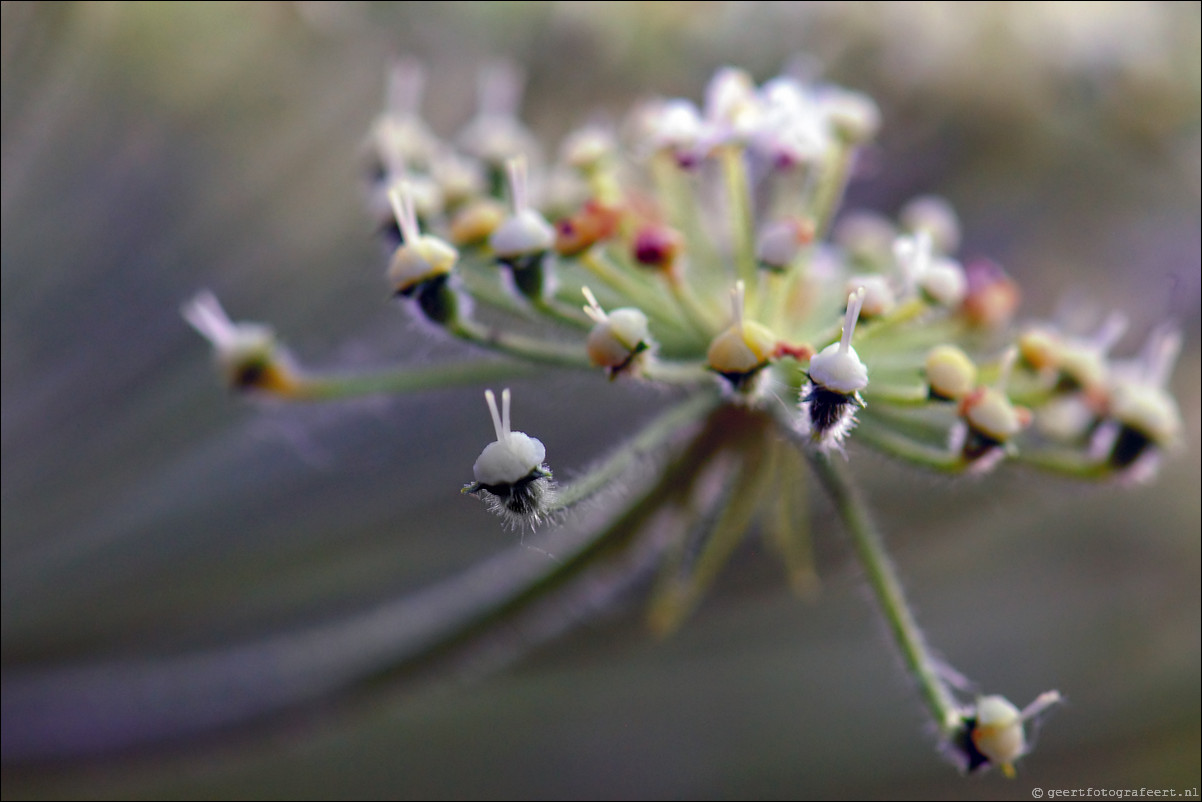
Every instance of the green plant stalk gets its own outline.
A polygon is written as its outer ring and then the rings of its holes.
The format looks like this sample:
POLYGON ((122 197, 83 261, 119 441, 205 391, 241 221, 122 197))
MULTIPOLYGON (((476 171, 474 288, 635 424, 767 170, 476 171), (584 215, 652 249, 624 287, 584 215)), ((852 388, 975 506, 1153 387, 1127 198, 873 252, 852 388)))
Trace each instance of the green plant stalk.
POLYGON ((565 345, 510 332, 463 317, 458 317, 446 324, 446 329, 456 337, 494 351, 535 363, 564 367, 595 370, 582 346, 565 345))
POLYGON ((662 414, 644 427, 635 437, 593 468, 572 482, 560 488, 554 503, 548 511, 552 513, 567 509, 605 489, 624 472, 645 455, 654 451, 675 432, 708 414, 717 404, 719 400, 716 393, 695 396, 662 414))
POLYGON ((886 454, 929 469, 950 473, 959 473, 968 467, 961 455, 943 448, 936 448, 914 440, 869 419, 864 419, 856 429, 856 437, 862 441, 886 454))
POLYGON ((809 453, 810 463, 819 480, 830 495, 851 539, 859 560, 909 672, 918 684, 924 703, 935 721, 943 738, 950 739, 962 729, 963 712, 940 674, 939 664, 932 655, 907 603, 900 580, 886 551, 883 540, 844 464, 825 455, 809 453))
POLYGON ((575 257, 577 261, 590 273, 616 292, 641 309, 651 318, 663 324, 671 326, 685 333, 692 333, 692 326, 687 323, 682 316, 663 314, 666 308, 662 291, 619 267, 601 248, 595 247, 575 257))
POLYGON ((729 204, 736 264, 739 278, 745 282, 749 296, 753 298, 757 287, 757 270, 755 254, 755 229, 750 201, 750 192, 743 147, 727 146, 721 149, 720 155, 729 204))
POLYGON ((494 359, 423 366, 392 366, 375 371, 355 374, 330 374, 303 372, 297 377, 294 390, 288 394, 275 394, 278 398, 294 401, 325 401, 381 394, 399 394, 481 384, 499 380, 535 375, 540 370, 536 366, 502 359, 494 359))
POLYGON ((823 167, 813 195, 810 215, 815 223, 815 241, 819 242, 825 239, 835 215, 836 211, 840 208, 844 192, 850 179, 856 148, 849 143, 840 140, 833 148, 823 167))
POLYGON ((685 236, 686 241, 690 243, 690 262, 701 278, 701 283, 707 286, 718 276, 721 269, 721 261, 715 252, 711 236, 698 205, 698 193, 693 185, 693 176, 676 164, 673 155, 666 150, 662 150, 653 157, 651 166, 656 195, 665 208, 670 224, 685 236))

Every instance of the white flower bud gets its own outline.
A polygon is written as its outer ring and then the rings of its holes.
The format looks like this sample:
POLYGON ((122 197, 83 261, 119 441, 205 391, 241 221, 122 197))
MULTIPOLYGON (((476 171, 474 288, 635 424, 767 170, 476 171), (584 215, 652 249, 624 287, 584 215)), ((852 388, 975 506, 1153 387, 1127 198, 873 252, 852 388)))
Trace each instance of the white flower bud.
POLYGON ((608 369, 612 375, 630 368, 638 355, 648 350, 651 346, 647 317, 641 310, 628 307, 617 309, 607 314, 601 307, 590 289, 586 286, 581 289, 588 302, 583 311, 596 323, 588 335, 586 346, 592 364, 608 369))
POLYGON ((998 378, 994 387, 981 386, 962 398, 959 409, 963 423, 952 432, 952 449, 960 451, 963 458, 976 472, 984 472, 993 468, 1011 448, 1009 441, 1030 424, 1032 416, 1029 410, 1012 404, 1006 394, 1005 388, 1018 353, 1017 347, 1010 347, 1003 356, 998 378))
POLYGON ((928 353, 924 365, 925 374, 933 397, 948 400, 957 400, 967 395, 975 386, 977 374, 976 367, 970 358, 958 347, 946 344, 937 346, 928 353))
POLYGON ((494 230, 489 239, 490 246, 497 258, 506 262, 516 262, 528 258, 537 259, 553 246, 555 238, 555 230, 539 212, 529 206, 526 167, 524 159, 516 158, 508 161, 507 166, 513 215, 494 230))
POLYGON ((412 185, 406 182, 398 189, 392 190, 389 195, 403 240, 395 252, 388 270, 388 277, 396 292, 403 295, 409 295, 421 284, 446 275, 451 271, 459 256, 458 251, 448 243, 434 236, 422 235, 418 224, 412 185))
POLYGON ((934 195, 923 195, 912 199, 905 204, 899 214, 899 220, 903 227, 912 233, 926 230, 936 251, 943 254, 952 254, 958 250, 961 236, 959 219, 952 205, 944 198, 934 195))
POLYGON ((737 389, 747 389, 750 385, 750 381, 771 359, 778 340, 773 332, 761 324, 744 319, 744 307, 745 289, 743 282, 739 280, 731 295, 733 324, 714 339, 707 350, 707 363, 709 368, 722 375, 737 389))
POLYGON ((956 260, 945 257, 935 257, 923 275, 918 278, 918 285, 928 298, 941 306, 950 308, 957 307, 967 295, 967 279, 962 265, 956 260))
POLYGON ((491 249, 499 259, 508 260, 544 253, 554 244, 555 230, 537 210, 527 209, 516 213, 498 226, 490 235, 489 242, 491 249))
POLYGON ((867 294, 864 288, 860 287, 849 295, 842 336, 840 342, 829 345, 811 359, 808 371, 811 381, 827 390, 846 395, 852 395, 868 386, 867 369, 850 343, 859 315, 867 294))
POLYGON ((845 290, 849 295, 863 289, 863 300, 861 306, 860 315, 866 319, 887 314, 896 306, 896 297, 893 289, 888 279, 881 275, 864 275, 851 277, 845 284, 845 290))
POLYGON ((822 99, 823 107, 831 127, 839 137, 852 144, 861 144, 870 140, 875 136, 880 126, 881 116, 879 108, 874 100, 866 94, 833 88, 823 92, 822 99))
POLYGON ((789 267, 803 247, 814 239, 814 224, 803 218, 790 217, 772 222, 764 226, 759 233, 756 244, 756 258, 760 265, 774 271, 782 271, 789 267))
POLYGON ((972 747, 978 753, 970 756, 970 769, 987 763, 999 766, 1007 777, 1013 777, 1015 773, 1013 764, 1028 752, 1028 747, 1024 724, 1061 701, 1060 693, 1054 691, 1042 693, 1034 702, 1021 711, 1003 696, 993 695, 978 698, 975 707, 971 712, 969 735, 972 747))
POLYGON ((245 390, 255 389, 286 395, 296 391, 296 374, 289 357, 279 347, 273 330, 264 324, 231 322, 214 294, 207 290, 201 292, 182 307, 181 312, 187 322, 212 344, 216 363, 229 385, 234 389, 245 390))

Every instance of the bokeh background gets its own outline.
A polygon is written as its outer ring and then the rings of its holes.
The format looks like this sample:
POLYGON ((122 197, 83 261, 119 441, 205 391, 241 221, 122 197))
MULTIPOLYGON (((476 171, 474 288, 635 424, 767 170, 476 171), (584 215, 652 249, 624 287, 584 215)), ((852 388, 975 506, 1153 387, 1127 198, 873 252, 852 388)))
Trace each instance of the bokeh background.
MULTIPOLYGON (((2 7, 2 484, 5 797, 818 797, 1030 798, 1031 787, 1198 788, 1200 755, 1199 196, 1200 15, 1198 3, 348 3, 4 3, 2 7), (968 255, 992 255, 1024 284, 1024 315, 1047 316, 1065 299, 1127 311, 1133 324, 1118 351, 1132 353, 1149 327, 1168 316, 1184 325, 1186 345, 1172 381, 1187 425, 1184 445, 1149 487, 1087 486, 1006 468, 982 481, 938 479, 851 449, 931 642, 963 673, 1020 703, 1053 686, 1067 696, 1013 783, 996 774, 964 780, 936 756, 917 698, 879 624, 835 519, 815 500, 815 534, 824 586, 817 600, 798 600, 763 547, 745 546, 691 622, 666 641, 648 635, 636 598, 503 666, 355 685, 270 716, 181 737, 80 756, 20 697, 45 678, 103 698, 55 715, 81 719, 135 699, 161 699, 164 720, 190 720, 171 657, 224 650, 323 622, 334 626, 515 546, 515 538, 457 491, 490 431, 478 388, 329 405, 281 406, 232 397, 215 382, 206 345, 179 318, 179 304, 203 287, 215 290, 235 318, 270 321, 307 365, 352 367, 462 357, 463 348, 431 338, 386 296, 382 256, 363 206, 364 136, 382 101, 387 60, 402 53, 422 58, 430 74, 424 107, 435 130, 450 134, 473 114, 476 70, 502 56, 528 71, 524 116, 549 145, 597 110, 613 116, 646 95, 698 97, 714 67, 733 62, 763 80, 800 55, 822 75, 879 98, 885 126, 849 201, 890 214, 918 192, 942 192, 961 210, 968 255), (107 665, 112 674, 101 684, 60 668, 107 665)), ((552 374, 514 383, 522 421, 534 420, 558 470, 586 464, 663 399, 591 376, 552 374)))

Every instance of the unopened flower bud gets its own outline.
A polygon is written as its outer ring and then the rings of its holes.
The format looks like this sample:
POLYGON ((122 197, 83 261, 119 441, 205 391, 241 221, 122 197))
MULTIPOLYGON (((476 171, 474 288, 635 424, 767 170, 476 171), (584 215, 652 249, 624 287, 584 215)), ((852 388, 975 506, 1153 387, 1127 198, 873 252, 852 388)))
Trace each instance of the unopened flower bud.
POLYGON ((813 221, 806 218, 791 217, 775 221, 767 225, 760 231, 756 244, 756 259, 763 268, 776 272, 785 271, 794 260, 803 247, 814 240, 815 230, 813 221))
POLYGON ((230 388, 241 390, 259 390, 288 396, 297 390, 297 376, 290 359, 279 347, 273 330, 269 326, 255 323, 233 323, 226 314, 215 296, 210 291, 203 291, 183 306, 181 311, 187 322, 212 344, 216 363, 230 388))
POLYGON ((607 369, 612 376, 631 368, 638 357, 652 347, 646 315, 639 309, 628 307, 618 308, 606 314, 589 288, 583 286, 582 291, 589 303, 583 309, 595 323, 587 338, 586 347, 590 360, 594 365, 607 369))
POLYGON ((923 366, 932 397, 941 400, 958 400, 968 395, 976 384, 977 370, 971 359, 958 347, 946 344, 937 346, 928 353, 923 366))
POLYGON ((899 220, 902 226, 911 233, 926 231, 930 237, 934 249, 940 254, 953 254, 959 249, 961 235, 959 219, 953 207, 945 198, 934 195, 924 195, 913 198, 903 206, 899 214, 899 220))
POLYGON ((744 319, 745 286, 740 280, 732 292, 732 325, 712 340, 707 352, 708 367, 728 380, 735 389, 745 390, 750 386, 750 382, 761 369, 767 365, 775 352, 778 339, 773 332, 761 324, 744 319))

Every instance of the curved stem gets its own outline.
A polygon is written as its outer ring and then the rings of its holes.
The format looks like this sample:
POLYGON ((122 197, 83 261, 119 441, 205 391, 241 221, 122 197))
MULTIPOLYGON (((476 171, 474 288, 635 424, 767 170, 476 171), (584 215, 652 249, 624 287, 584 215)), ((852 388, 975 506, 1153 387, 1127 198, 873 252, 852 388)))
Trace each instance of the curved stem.
POLYGON ((715 393, 696 396, 670 409, 651 421, 633 438, 604 460, 569 484, 559 490, 555 502, 547 511, 552 513, 567 509, 589 498, 608 487, 610 483, 640 459, 655 451, 670 437, 683 428, 707 415, 719 401, 715 393))
POLYGON ((810 216, 815 222, 815 241, 821 241, 825 236, 841 203, 844 192, 850 179, 856 150, 851 144, 839 140, 832 148, 824 163, 811 201, 810 216))
POLYGON ((960 454, 944 448, 937 448, 915 440, 900 433, 886 426, 877 424, 870 420, 862 420, 855 433, 855 438, 886 454, 930 469, 952 473, 963 471, 968 466, 960 454))
POLYGON ((375 371, 355 374, 331 374, 303 372, 296 378, 293 390, 287 394, 275 394, 278 398, 295 401, 324 401, 380 394, 395 394, 472 385, 533 375, 539 371, 534 365, 504 360, 481 360, 422 366, 392 366, 375 371))
POLYGON ((961 709, 947 684, 941 676, 940 664, 932 655, 907 603, 900 580, 886 551, 883 539, 868 511, 864 501, 849 475, 845 464, 824 455, 807 452, 813 470, 831 497, 850 537, 859 560, 909 672, 918 684, 924 702, 944 738, 954 737, 961 729, 963 718, 961 709))
POLYGON ((582 345, 566 345, 506 331, 466 318, 458 318, 446 324, 446 329, 456 337, 486 348, 534 363, 591 370, 595 370, 582 345))
POLYGON ((743 147, 729 145, 722 148, 720 155, 726 187, 733 238, 734 258, 738 275, 748 286, 748 291, 754 295, 757 275, 755 252, 755 225, 743 147))

